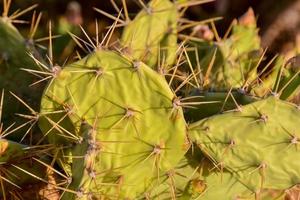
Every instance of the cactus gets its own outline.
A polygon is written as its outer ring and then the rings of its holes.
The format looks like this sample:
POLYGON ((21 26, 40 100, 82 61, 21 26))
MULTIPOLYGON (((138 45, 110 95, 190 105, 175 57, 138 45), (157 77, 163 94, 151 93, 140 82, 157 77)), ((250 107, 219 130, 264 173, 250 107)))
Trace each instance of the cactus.
MULTIPOLYGON (((38 111, 43 88, 43 85, 30 85, 38 80, 32 75, 26 71, 22 70, 22 68, 26 68, 28 70, 38 70, 39 68, 37 64, 29 54, 35 57, 39 57, 37 52, 34 47, 31 40, 25 40, 18 30, 13 26, 12 21, 9 17, 0 17, 0 90, 5 89, 6 93, 8 94, 8 91, 13 93, 25 101, 36 110, 38 111)), ((12 95, 6 95, 6 97, 3 103, 3 113, 2 117, 4 128, 9 127, 12 123, 16 123, 16 125, 22 125, 25 121, 17 117, 16 119, 15 113, 25 113, 25 108, 20 101, 19 101, 12 95)), ((8 137, 16 139, 20 137, 18 133, 14 133, 8 137)))
POLYGON ((299 67, 299 57, 295 57, 291 58, 281 69, 278 73, 278 79, 277 81, 279 82, 277 90, 279 94, 281 99, 287 100, 290 101, 292 100, 299 94, 300 90, 299 83, 300 85, 300 79, 299 72, 300 74, 299 67))
POLYGON ((189 122, 193 122, 218 114, 231 110, 239 109, 240 105, 245 105, 253 102, 259 99, 251 95, 243 94, 244 92, 238 90, 234 91, 224 92, 212 92, 214 91, 209 92, 197 90, 193 90, 189 96, 191 97, 196 96, 192 100, 200 103, 196 105, 191 108, 186 108, 184 114, 185 112, 185 119, 189 122), (210 102, 212 103, 205 103, 210 102))
MULTIPOLYGON (((260 49, 260 42, 256 25, 255 19, 245 22, 245 20, 233 21, 233 26, 231 36, 215 42, 213 41, 190 41, 190 47, 196 49, 195 51, 189 54, 193 67, 200 66, 202 71, 205 73, 204 79, 202 84, 206 88, 212 88, 220 90, 242 87, 245 81, 251 81, 257 78, 257 67, 260 56, 258 53, 260 49)), ((250 18, 254 18, 253 11, 250 9, 247 14, 250 15, 250 18)))
POLYGON ((36 151, 32 151, 29 147, 9 140, 4 139, 0 139, 0 181, 1 185, 0 190, 0 197, 5 199, 14 194, 19 190, 31 184, 35 184, 40 183, 37 177, 43 179, 46 175, 46 167, 37 161, 42 160, 46 162, 47 158, 41 155, 41 152, 36 151))
MULTIPOLYGON (((95 163, 94 168, 88 170, 93 174, 100 174, 95 179, 96 183, 103 184, 100 194, 117 194, 124 198, 132 198, 144 191, 146 186, 155 180, 159 171, 165 171, 175 166, 186 151, 185 142, 185 123, 180 105, 174 104, 174 95, 169 88, 163 77, 153 71, 143 63, 132 61, 118 53, 104 50, 100 50, 79 61, 69 65, 59 72, 57 76, 46 89, 42 100, 40 126, 50 143, 69 146, 75 143, 74 151, 86 155, 81 164, 76 167, 85 166, 90 153, 96 150, 96 157, 90 162, 95 163), (83 121, 93 127, 94 139, 89 139, 79 130, 83 121), (88 150, 84 147, 88 141, 88 150), (111 185, 119 185, 114 187, 111 185)), ((97 193, 91 188, 84 188, 84 182, 88 178, 84 176, 82 185, 77 190, 85 196, 91 193, 97 193)), ((74 171, 72 166, 72 173, 75 177, 79 174, 78 169, 74 171)), ((72 154, 74 161, 77 156, 72 154)), ((92 179, 90 183, 94 185, 92 179)))
POLYGON ((255 80, 247 83, 248 91, 250 93, 256 96, 260 97, 264 97, 272 93, 276 93, 278 89, 278 83, 280 82, 279 78, 282 68, 284 64, 284 59, 282 56, 278 56, 273 62, 271 59, 271 63, 273 63, 273 66, 269 68, 269 67, 262 70, 266 72, 262 74, 261 72, 262 76, 255 80))
POLYGON ((185 156, 174 169, 167 172, 161 179, 162 183, 158 186, 147 192, 148 198, 153 199, 174 199, 185 200, 196 199, 203 200, 220 199, 229 200, 237 198, 242 199, 254 199, 254 193, 246 187, 248 186, 238 180, 229 172, 225 170, 221 171, 212 164, 208 159, 204 157, 203 153, 197 147, 189 150, 185 156))
POLYGON ((126 26, 122 35, 121 42, 122 46, 126 49, 127 54, 133 59, 143 61, 149 66, 157 70, 157 66, 163 63, 164 67, 171 67, 168 65, 172 65, 175 60, 176 56, 177 44, 177 21, 178 17, 177 10, 176 6, 168 0, 152 0, 142 11, 141 10, 132 22, 131 20, 127 26, 126 26))
POLYGON ((299 182, 300 176, 297 169, 299 165, 299 161, 294 157, 297 157, 298 136, 296 132, 300 113, 298 109, 295 105, 282 101, 274 97, 269 98, 244 106, 238 112, 234 111, 208 118, 191 125, 190 130, 191 137, 195 140, 202 150, 214 161, 215 165, 228 170, 247 185, 254 192, 258 193, 262 188, 279 189, 288 189, 299 182))
MULTIPOLYGON (((15 12, 8 18, 9 0, 4 0, 3 15, 0 19, 0 84, 2 91, 0 99, 0 199, 47 199, 80 200, 100 199, 105 200, 121 199, 188 200, 192 199, 207 200, 219 199, 230 200, 236 199, 251 200, 283 200, 286 193, 296 187, 300 180, 298 153, 299 136, 297 130, 300 123, 300 107, 293 104, 299 96, 299 83, 298 56, 284 64, 283 56, 274 57, 262 70, 262 63, 266 57, 266 50, 262 54, 254 14, 251 9, 234 23, 222 39, 202 23, 180 18, 187 7, 209 1, 165 0, 151 0, 147 5, 139 1, 143 8, 131 21, 125 1, 121 1, 125 9, 119 9, 118 4, 111 0, 113 6, 119 13, 118 18, 95 8, 99 12, 116 21, 100 43, 97 20, 96 37, 89 37, 82 27, 72 26, 83 22, 80 15, 70 21, 72 25, 62 32, 64 37, 52 43, 51 23, 49 23, 49 68, 35 50, 32 38, 42 15, 33 15, 29 39, 25 39, 13 25, 14 19, 35 7, 15 12), (55 63, 67 54, 77 54, 77 61, 62 67, 55 63), (119 42, 110 43, 115 27, 125 26, 119 42), (70 28, 76 30, 82 30, 88 42, 69 32, 70 28), (72 53, 73 45, 65 47, 71 37, 81 50, 72 53), (22 133, 22 139, 11 137, 17 132, 22 133), (42 132, 42 138, 38 138, 40 130, 34 126, 37 122, 42 132), (45 88, 36 84, 49 81, 45 88), (36 81, 28 72, 42 79, 36 81), (15 114, 26 121, 16 120, 15 114), (89 54, 80 58, 86 49, 89 54), (29 126, 26 132, 22 129, 29 126), (183 38, 182 44, 177 42, 183 38), (32 137, 24 139, 28 134, 32 137)), ((73 3, 74 11, 79 14, 78 5, 73 3)))

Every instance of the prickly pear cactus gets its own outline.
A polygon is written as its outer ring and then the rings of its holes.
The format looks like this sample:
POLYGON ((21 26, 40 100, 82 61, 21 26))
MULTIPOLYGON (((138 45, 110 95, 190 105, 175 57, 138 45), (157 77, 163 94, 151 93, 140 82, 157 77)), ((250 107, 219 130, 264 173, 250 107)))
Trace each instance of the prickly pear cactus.
POLYGON ((199 103, 199 105, 196 105, 190 108, 185 108, 185 119, 189 122, 193 122, 209 117, 213 115, 220 114, 229 110, 238 110, 241 105, 245 105, 253 102, 259 100, 253 96, 245 94, 241 91, 235 90, 237 91, 221 92, 210 92, 197 90, 193 90, 190 97, 196 96, 192 100, 199 103))
POLYGON ((154 199, 170 199, 189 200, 194 199, 205 200, 218 199, 231 200, 236 198, 245 199, 254 199, 252 191, 247 188, 248 187, 238 180, 229 172, 225 170, 222 171, 214 166, 209 160, 207 160, 197 147, 194 149, 189 151, 174 169, 170 170, 167 174, 161 177, 162 183, 157 187, 147 193, 149 198, 154 199))
POLYGON ((257 77, 257 66, 260 56, 259 49, 260 51, 260 41, 253 12, 250 9, 247 14, 249 19, 246 21, 241 19, 233 22, 232 32, 230 37, 218 40, 219 41, 190 41, 190 48, 197 49, 189 54, 193 66, 200 66, 204 73, 203 87, 214 88, 219 90, 231 88, 239 88, 243 86, 245 82, 251 81, 257 77))
POLYGON ((40 159, 38 152, 33 152, 25 145, 20 144, 12 141, 1 138, 0 141, 0 185, 1 183, 0 192, 0 198, 7 198, 11 199, 17 190, 21 190, 22 188, 31 184, 35 184, 39 182, 38 178, 35 177, 43 178, 45 177, 46 169, 43 165, 36 161, 36 160, 40 159), (36 157, 35 160, 32 158, 36 157))
POLYGON ((299 74, 300 72, 299 67, 300 67, 299 63, 300 59, 299 56, 297 56, 292 58, 288 61, 287 62, 284 67, 282 67, 278 74, 278 80, 279 84, 277 90, 279 94, 281 99, 291 101, 299 95, 300 89, 299 84, 300 86, 300 78, 299 74))
POLYGON ((271 93, 279 91, 279 82, 280 84, 280 81, 282 86, 282 81, 278 80, 281 75, 282 68, 284 65, 284 60, 283 56, 280 56, 274 60, 271 69, 264 69, 265 73, 261 74, 263 75, 254 81, 250 82, 247 83, 247 84, 249 91, 252 94, 259 97, 264 97, 267 95, 271 94, 271 93))
MULTIPOLYGON (((187 151, 186 140, 186 128, 182 110, 179 104, 174 104, 174 95, 169 88, 163 77, 158 74, 141 62, 132 61, 118 53, 104 50, 100 50, 75 63, 69 65, 57 73, 57 77, 53 79, 45 91, 41 106, 41 115, 40 126, 49 142, 53 144, 69 146, 75 144, 71 151, 72 163, 82 162, 72 166, 72 172, 76 187, 77 195, 84 199, 91 195, 100 195, 109 196, 113 194, 121 198, 127 198, 131 199, 146 190, 147 186, 158 179, 159 174, 174 167, 187 151), (80 131, 83 122, 93 128, 86 131, 80 131), (83 160, 74 161, 83 156, 83 160)), ((75 198, 75 194, 66 194, 66 199, 75 198)))
MULTIPOLYGON (((29 53, 35 54, 35 50, 30 45, 22 36, 18 31, 11 23, 9 19, 10 18, 0 17, 0 90, 4 89, 8 94, 8 90, 9 91, 14 93, 25 101, 30 105, 37 110, 39 105, 39 100, 41 96, 41 92, 43 88, 40 85, 36 86, 31 86, 29 85, 35 82, 34 76, 25 71, 21 70, 21 68, 32 69, 38 70, 37 64, 34 61, 29 55, 29 53)), ((9 120, 15 117, 15 113, 24 111, 23 107, 24 108, 18 100, 11 95, 6 95, 3 107, 3 116, 4 126, 6 127, 9 125, 5 122, 8 118, 9 120)))
POLYGON ((238 180, 242 181, 254 192, 259 194, 262 188, 279 189, 287 189, 298 183, 300 179, 300 174, 298 168, 299 164, 299 160, 295 159, 298 154, 298 140, 299 136, 297 132, 300 121, 300 113, 298 108, 294 105, 280 100, 274 97, 267 97, 269 98, 241 107, 240 111, 234 111, 208 118, 191 125, 190 130, 191 137, 196 141, 200 148, 214 161, 215 165, 221 168, 227 169, 236 176, 238 180))
POLYGON ((128 25, 126 26, 122 35, 121 42, 122 46, 126 49, 127 54, 132 57, 132 59, 140 60, 144 62, 149 66, 157 70, 158 65, 163 64, 164 67, 169 67, 174 62, 176 57, 177 43, 177 21, 178 17, 177 8, 175 4, 168 0, 152 0, 143 10, 138 13, 134 20, 130 21, 128 25))

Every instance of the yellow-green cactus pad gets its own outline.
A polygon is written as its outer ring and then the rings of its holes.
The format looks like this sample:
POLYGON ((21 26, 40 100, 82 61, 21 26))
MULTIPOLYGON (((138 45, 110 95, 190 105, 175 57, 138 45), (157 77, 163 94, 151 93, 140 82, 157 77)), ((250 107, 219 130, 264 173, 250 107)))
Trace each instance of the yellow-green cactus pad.
POLYGON ((206 200, 220 199, 225 200, 231 200, 239 197, 242 200, 246 200, 254 199, 254 193, 250 190, 249 190, 245 184, 238 180, 229 172, 225 170, 222 171, 209 162, 199 150, 197 147, 195 149, 191 149, 175 168, 169 171, 165 176, 161 178, 162 184, 147 193, 153 199, 168 199, 191 200, 193 199, 206 200))
MULTIPOLYGON (((41 105, 41 115, 40 126, 50 143, 69 146, 76 142, 75 149, 82 148, 80 152, 87 156, 96 150, 96 155, 93 156, 94 167, 88 170, 94 175, 90 177, 90 188, 82 187, 87 184, 79 181, 78 195, 85 197, 89 195, 118 195, 123 198, 133 198, 144 191, 148 185, 157 180, 158 172, 168 170, 175 166, 182 157, 186 151, 186 127, 181 107, 173 102, 174 95, 163 77, 141 62, 133 61, 115 52, 102 50, 94 53, 77 62, 67 66, 59 72, 56 78, 51 81, 44 94, 41 105), (83 122, 88 124, 94 128, 90 134, 94 134, 93 139, 88 139, 81 133, 80 128, 83 122), (88 144, 88 150, 84 149, 86 141, 88 144), (98 188, 96 194, 94 188, 98 188)), ((73 160, 77 159, 77 155, 73 155, 73 160)), ((81 173, 73 170, 73 174, 81 173)))
POLYGON ((124 48, 126 48, 128 54, 134 59, 139 60, 145 62, 149 66, 155 69, 158 69, 158 64, 162 63, 165 65, 171 65, 174 61, 176 57, 177 43, 177 22, 178 16, 177 9, 176 5, 168 0, 151 0, 147 7, 140 11, 133 21, 130 21, 128 25, 126 26, 122 35, 121 42, 124 48), (160 63, 157 62, 160 60, 160 63))
POLYGON ((299 137, 300 111, 295 105, 282 101, 274 97, 267 97, 269 98, 241 107, 240 111, 231 112, 211 117, 195 123, 190 126, 190 134, 193 139, 208 156, 214 161, 216 166, 228 169, 230 172, 234 173, 237 178, 242 181, 253 191, 259 193, 260 189, 264 188, 275 189, 286 189, 300 182, 300 176, 299 165, 300 165, 298 148, 299 142, 299 137))

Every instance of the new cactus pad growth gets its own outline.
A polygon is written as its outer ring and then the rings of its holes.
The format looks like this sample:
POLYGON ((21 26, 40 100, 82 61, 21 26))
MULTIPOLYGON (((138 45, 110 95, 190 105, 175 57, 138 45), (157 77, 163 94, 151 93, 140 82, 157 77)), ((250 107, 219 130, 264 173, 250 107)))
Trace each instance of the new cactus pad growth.
POLYGON ((201 41, 195 40, 190 42, 190 49, 196 49, 189 54, 189 55, 194 68, 200 67, 204 74, 204 77, 202 81, 205 88, 215 88, 220 90, 229 89, 230 87, 239 88, 243 86, 245 82, 250 82, 258 77, 256 72, 260 58, 260 41, 258 36, 255 18, 252 10, 250 9, 246 14, 252 20, 246 21, 241 19, 238 21, 236 20, 232 22, 233 24, 230 37, 226 38, 215 41, 207 41, 205 40, 201 41))

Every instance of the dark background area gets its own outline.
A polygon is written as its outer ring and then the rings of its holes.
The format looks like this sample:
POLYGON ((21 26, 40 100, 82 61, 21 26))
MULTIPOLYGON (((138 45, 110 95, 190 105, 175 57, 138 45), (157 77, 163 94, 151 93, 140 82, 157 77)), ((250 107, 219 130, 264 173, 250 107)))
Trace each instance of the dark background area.
MULTIPOLYGON (((259 32, 262 37, 262 46, 269 48, 269 54, 283 53, 285 54, 294 49, 297 48, 298 44, 300 29, 300 0, 216 0, 216 1, 199 6, 190 7, 186 13, 186 17, 193 20, 201 20, 211 18, 211 17, 222 16, 223 20, 215 22, 220 35, 224 34, 233 19, 242 15, 251 7, 254 9, 260 31, 259 32)), ((22 9, 36 3, 40 5, 37 10, 43 12, 42 24, 47 24, 48 19, 53 20, 55 25, 60 17, 66 14, 67 6, 72 1, 62 0, 30 0, 26 1, 22 0, 13 0, 11 10, 22 9)), ((111 0, 76 0, 81 6, 82 12, 83 26, 90 32, 92 32, 94 19, 97 18, 104 24, 108 25, 112 23, 112 21, 91 9, 95 7, 99 8, 109 13, 115 14, 116 12, 111 4, 111 0)), ((133 15, 141 8, 137 0, 126 0, 129 12, 133 15)), ((114 0, 121 8, 122 6, 121 0, 114 0)), ((30 20, 30 15, 24 17, 30 20)))

